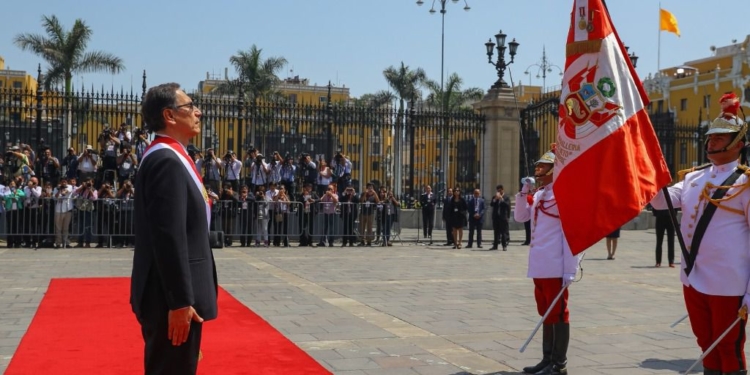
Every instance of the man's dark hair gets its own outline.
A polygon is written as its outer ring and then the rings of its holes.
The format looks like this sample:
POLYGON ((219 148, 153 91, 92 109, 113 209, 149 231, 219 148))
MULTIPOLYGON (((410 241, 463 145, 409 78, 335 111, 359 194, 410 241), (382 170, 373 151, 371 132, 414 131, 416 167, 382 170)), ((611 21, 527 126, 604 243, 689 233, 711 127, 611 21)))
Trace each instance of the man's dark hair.
POLYGON ((143 101, 141 110, 146 129, 151 132, 160 131, 166 127, 162 113, 164 108, 173 107, 176 103, 176 91, 180 89, 180 85, 176 83, 165 83, 149 89, 143 101))
POLYGON ((496 187, 496 189, 504 189, 503 185, 502 184, 498 184, 496 187))

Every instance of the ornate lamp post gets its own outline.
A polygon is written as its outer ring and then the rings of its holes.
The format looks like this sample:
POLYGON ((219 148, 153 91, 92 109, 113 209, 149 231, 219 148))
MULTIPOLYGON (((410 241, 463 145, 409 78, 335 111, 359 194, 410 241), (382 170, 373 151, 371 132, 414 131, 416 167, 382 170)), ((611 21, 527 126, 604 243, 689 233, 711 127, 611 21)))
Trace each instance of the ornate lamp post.
MULTIPOLYGON (((630 61, 634 68, 637 67, 637 62, 639 57, 633 52, 630 52, 628 55, 630 61)), ((625 46, 626 52, 629 52, 629 47, 627 46, 625 46)))
MULTIPOLYGON (((441 89, 441 93, 443 89, 444 77, 444 31, 446 8, 447 0, 439 0, 440 6, 440 11, 442 20, 441 25, 441 89)), ((435 6, 436 0, 433 0, 431 9, 429 11, 430 14, 436 14, 435 6)), ((464 0, 465 5, 464 10, 468 12, 471 8, 468 5, 467 1, 464 0)), ((415 3, 420 6, 424 4, 424 1, 419 0, 415 3)), ((452 0, 453 3, 458 3, 459 0, 452 0)))
POLYGON ((535 67, 537 68, 536 78, 542 78, 543 82, 542 89, 542 93, 546 92, 546 81, 547 73, 553 72, 552 68, 556 68, 559 72, 559 75, 562 76, 564 71, 558 66, 549 62, 546 56, 546 48, 543 47, 543 54, 541 62, 537 64, 533 64, 529 65, 524 73, 525 74, 530 76, 529 80, 531 84, 530 68, 535 67))
POLYGON ((493 84, 491 88, 496 89, 509 87, 507 83, 503 80, 504 72, 509 65, 513 63, 519 44, 515 41, 515 37, 506 47, 506 42, 505 42, 507 35, 500 31, 495 36, 496 43, 493 43, 491 39, 485 44, 486 48, 486 53, 488 57, 488 62, 496 68, 498 76, 498 80, 493 84), (495 45, 498 53, 497 61, 493 63, 492 59, 495 45), (505 62, 505 53, 507 48, 509 50, 510 62, 505 62))

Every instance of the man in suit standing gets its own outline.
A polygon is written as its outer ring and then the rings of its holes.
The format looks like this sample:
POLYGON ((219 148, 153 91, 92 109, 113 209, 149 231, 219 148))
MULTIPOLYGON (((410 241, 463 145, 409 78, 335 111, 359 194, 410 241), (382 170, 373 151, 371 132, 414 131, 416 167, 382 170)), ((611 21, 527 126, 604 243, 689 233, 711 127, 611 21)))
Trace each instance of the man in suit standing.
POLYGON ((494 240, 492 248, 489 250, 497 250, 499 243, 502 247, 503 251, 507 251, 507 246, 509 242, 509 221, 511 209, 511 202, 509 197, 505 195, 503 185, 497 185, 496 189, 496 193, 491 202, 494 240))
POLYGON ((432 244, 432 235, 434 218, 436 201, 437 200, 436 196, 432 193, 431 186, 427 185, 425 187, 425 191, 420 197, 420 204, 422 208, 423 228, 423 234, 425 239, 429 238, 429 243, 432 244))
POLYGON ((446 191, 446 196, 443 201, 442 217, 446 230, 446 236, 447 240, 444 246, 448 246, 453 245, 454 242, 451 225, 449 224, 450 220, 450 212, 446 208, 447 206, 453 198, 453 189, 449 187, 446 191))
POLYGON ((131 306, 140 324, 145 344, 145 374, 196 374, 203 321, 217 318, 217 277, 213 256, 209 244, 209 226, 211 206, 199 172, 189 158, 185 148, 191 139, 200 133, 201 112, 176 83, 169 83, 150 88, 142 104, 142 114, 148 130, 156 134, 156 138, 145 152, 136 182, 135 215, 136 238, 131 285, 131 306))
POLYGON ((469 225, 469 236, 467 249, 472 248, 474 230, 477 234, 477 248, 482 248, 481 244, 482 240, 482 229, 485 206, 484 200, 480 195, 480 190, 475 188, 472 198, 468 201, 469 225))

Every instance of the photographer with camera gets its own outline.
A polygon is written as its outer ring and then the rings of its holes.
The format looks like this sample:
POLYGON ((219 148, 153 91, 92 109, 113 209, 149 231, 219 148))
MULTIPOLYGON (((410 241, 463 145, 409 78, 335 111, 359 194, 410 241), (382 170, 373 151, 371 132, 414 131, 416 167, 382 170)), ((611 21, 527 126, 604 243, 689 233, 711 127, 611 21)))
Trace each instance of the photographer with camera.
POLYGON ((257 186, 266 186, 269 182, 269 178, 268 180, 270 170, 268 164, 264 160, 264 156, 258 152, 254 152, 249 155, 255 155, 250 168, 250 176, 249 174, 250 182, 250 189, 256 189, 257 186))
POLYGON ((300 157, 298 165, 301 179, 303 184, 309 184, 313 185, 316 184, 318 172, 316 163, 312 161, 312 159, 310 155, 306 153, 302 153, 300 157))
POLYGON ((146 132, 141 128, 135 128, 133 136, 134 142, 132 142, 134 145, 134 150, 137 160, 141 160, 146 149, 151 143, 148 138, 146 132))
POLYGON ((277 194, 272 198, 273 216, 272 220, 273 222, 273 230, 271 231, 273 236, 273 244, 278 247, 283 243, 283 247, 289 247, 288 228, 288 217, 291 210, 289 196, 283 184, 278 190, 277 194))
POLYGON ((133 218, 135 191, 131 179, 122 181, 120 189, 116 192, 116 197, 120 205, 120 214, 117 233, 119 236, 115 239, 116 243, 115 246, 127 246, 129 247, 134 245, 133 218))
MULTIPOLYGON (((267 195, 264 186, 257 186, 255 193, 255 208, 254 212, 256 215, 256 219, 252 231, 255 235, 255 243, 256 247, 260 247, 262 242, 265 247, 269 247, 269 214, 270 204, 272 200, 271 196, 267 195)), ((276 186, 273 182, 270 186, 276 186)))
POLYGON ((353 247, 356 240, 356 236, 354 230, 358 211, 357 208, 359 201, 359 197, 352 186, 350 185, 346 187, 345 186, 343 195, 339 196, 340 213, 343 223, 342 247, 345 247, 348 243, 350 247, 353 247))
POLYGON ((135 173, 138 164, 138 160, 136 156, 132 152, 132 148, 130 144, 125 144, 122 149, 122 153, 118 156, 117 160, 118 176, 118 184, 120 185, 126 180, 132 180, 135 173))
POLYGON ((218 158, 216 156, 213 148, 208 148, 204 157, 196 162, 196 168, 199 171, 203 171, 203 182, 211 187, 211 190, 215 192, 220 191, 220 183, 221 179, 220 170, 222 166, 222 161, 218 158))
POLYGON ((42 189, 36 177, 31 177, 28 182, 26 187, 24 187, 24 196, 25 194, 23 226, 21 232, 24 233, 24 247, 36 248, 42 240, 38 234, 41 233, 41 204, 40 200, 42 195, 42 189))
POLYGON ((94 202, 99 198, 99 194, 94 186, 94 182, 92 178, 84 178, 81 186, 76 189, 71 196, 75 199, 75 206, 79 212, 78 219, 78 224, 82 231, 82 235, 79 236, 77 247, 84 247, 91 248, 90 244, 93 236, 92 230, 94 210, 95 209, 94 202))
POLYGON ((239 220, 238 224, 240 245, 243 247, 249 247, 252 245, 253 229, 255 222, 255 208, 256 200, 255 195, 249 193, 249 188, 244 185, 240 187, 240 192, 238 197, 237 212, 237 216, 239 220))
POLYGON ((339 195, 341 195, 346 187, 350 184, 351 180, 352 164, 350 160, 344 155, 340 152, 337 152, 332 161, 330 167, 332 170, 332 176, 333 180, 337 182, 337 184, 339 195))
MULTIPOLYGON (((62 161, 62 165, 65 169, 64 177, 68 178, 78 178, 78 156, 75 151, 74 147, 70 147, 67 151, 68 153, 62 161)), ((57 184, 53 184, 53 186, 57 186, 57 184)))
POLYGON ((102 164, 101 169, 97 171, 100 175, 98 181, 107 182, 113 185, 117 172, 117 162, 118 150, 122 142, 120 140, 111 130, 106 124, 104 129, 98 138, 102 160, 102 164))
POLYGON ((78 168, 78 178, 83 181, 89 179, 93 179, 96 174, 96 168, 99 157, 96 152, 91 145, 86 145, 86 146, 83 152, 79 157, 77 162, 78 168))
POLYGON ((242 166, 242 162, 238 160, 236 155, 231 149, 223 156, 224 176, 224 181, 229 183, 232 187, 233 192, 237 192, 239 189, 239 185, 242 166))
POLYGON ((298 195, 296 200, 302 204, 302 209, 298 216, 300 229, 301 232, 299 240, 300 240, 299 246, 308 246, 313 247, 314 221, 317 209, 318 196, 312 189, 313 185, 308 183, 303 185, 302 192, 298 195))
POLYGON ((7 178, 11 179, 23 175, 24 171, 24 167, 28 167, 29 161, 28 157, 23 153, 19 147, 14 145, 5 153, 5 165, 4 163, 5 170, 4 174, 7 178))
POLYGON ((122 145, 126 143, 131 143, 132 137, 131 138, 131 133, 128 129, 128 124, 126 123, 122 123, 119 129, 115 135, 120 142, 119 144, 122 145))
POLYGON ((332 248, 335 240, 335 232, 336 224, 335 220, 336 210, 339 200, 338 196, 335 191, 334 185, 330 184, 322 196, 319 201, 319 210, 322 214, 324 225, 323 234, 317 246, 324 246, 328 243, 332 248))
POLYGON ((54 220, 55 236, 54 248, 64 247, 69 248, 70 246, 69 237, 69 230, 72 219, 73 202, 71 198, 73 191, 73 186, 69 185, 67 179, 63 178, 51 194, 54 199, 55 205, 54 213, 55 212, 54 220))
POLYGON ((42 154, 37 163, 36 171, 38 171, 42 178, 42 182, 50 181, 54 185, 58 184, 61 173, 60 172, 61 166, 57 158, 52 155, 51 149, 46 145, 42 150, 42 154))
POLYGON ((115 233, 115 225, 119 212, 114 190, 111 184, 104 182, 98 192, 97 211, 97 215, 96 225, 100 229, 96 231, 99 232, 97 248, 110 248, 114 241, 113 236, 115 233))
POLYGON ((277 150, 272 153, 272 158, 269 163, 269 167, 268 182, 274 182, 280 184, 282 180, 281 175, 281 169, 283 165, 283 159, 277 150))
POLYGON ((279 167, 280 182, 286 189, 286 191, 291 192, 295 191, 295 179, 297 167, 293 162, 293 160, 289 153, 287 153, 284 158, 283 163, 279 167))

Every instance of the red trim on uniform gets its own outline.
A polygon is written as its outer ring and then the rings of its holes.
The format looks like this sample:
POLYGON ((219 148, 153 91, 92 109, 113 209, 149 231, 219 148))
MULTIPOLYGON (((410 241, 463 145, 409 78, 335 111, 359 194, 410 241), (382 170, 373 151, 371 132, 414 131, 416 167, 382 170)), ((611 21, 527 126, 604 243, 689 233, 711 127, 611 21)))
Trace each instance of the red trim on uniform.
MULTIPOLYGON (((722 296, 708 295, 700 292, 689 286, 683 286, 684 297, 693 332, 697 339, 698 344, 704 352, 737 318, 738 311, 742 305, 742 296, 722 296)), ((745 321, 743 320, 735 326, 712 352, 707 355, 703 361, 704 368, 719 370, 725 373, 746 369, 746 361, 744 352, 745 334, 745 321)))
MULTIPOLYGON (((537 309, 540 316, 542 317, 562 288, 562 278, 533 278, 535 287, 534 294, 537 305, 537 309)), ((553 309, 545 320, 543 324, 569 323, 568 296, 568 289, 566 288, 561 297, 557 302, 557 306, 553 309)))

